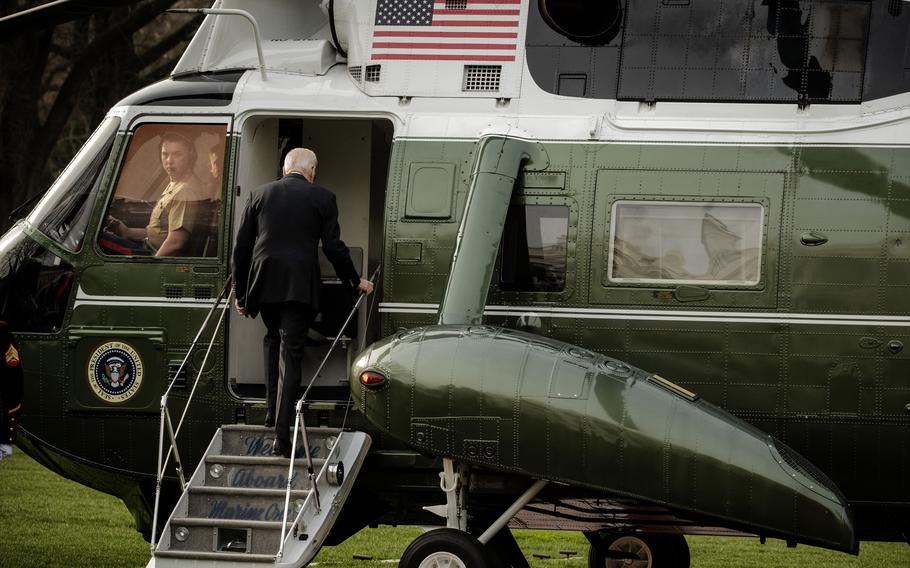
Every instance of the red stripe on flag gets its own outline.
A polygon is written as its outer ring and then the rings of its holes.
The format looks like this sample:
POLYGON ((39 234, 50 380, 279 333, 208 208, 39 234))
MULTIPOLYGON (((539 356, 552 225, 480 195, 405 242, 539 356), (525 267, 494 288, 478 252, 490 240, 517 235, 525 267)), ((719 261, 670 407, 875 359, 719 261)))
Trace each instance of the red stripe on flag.
POLYGON ((485 56, 481 55, 459 54, 374 54, 371 59, 376 60, 438 60, 461 61, 484 61, 507 62, 515 61, 514 56, 499 56, 493 55, 485 56))
POLYGON ((449 15, 454 16, 477 16, 481 15, 490 16, 517 16, 520 14, 520 10, 514 9, 434 9, 433 14, 435 16, 445 16, 449 15))
POLYGON ((518 27, 518 20, 502 21, 463 20, 440 20, 432 22, 432 26, 448 26, 471 27, 518 27))
POLYGON ((464 38, 512 39, 517 39, 518 35, 517 32, 463 32, 441 31, 376 31, 373 37, 397 37, 402 38, 415 37, 464 38))
POLYGON ((371 48, 376 49, 473 49, 496 50, 515 50, 516 44, 491 44, 469 43, 429 43, 391 42, 374 42, 371 48))

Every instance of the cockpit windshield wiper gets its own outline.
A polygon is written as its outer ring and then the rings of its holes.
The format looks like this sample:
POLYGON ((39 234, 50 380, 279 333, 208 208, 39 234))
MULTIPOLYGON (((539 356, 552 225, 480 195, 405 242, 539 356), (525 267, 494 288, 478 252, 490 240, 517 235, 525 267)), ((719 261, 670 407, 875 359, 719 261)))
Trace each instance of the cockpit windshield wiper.
POLYGON ((17 221, 20 217, 17 216, 20 211, 35 204, 46 192, 41 192, 29 198, 24 202, 13 209, 9 214, 7 218, 10 221, 17 221))

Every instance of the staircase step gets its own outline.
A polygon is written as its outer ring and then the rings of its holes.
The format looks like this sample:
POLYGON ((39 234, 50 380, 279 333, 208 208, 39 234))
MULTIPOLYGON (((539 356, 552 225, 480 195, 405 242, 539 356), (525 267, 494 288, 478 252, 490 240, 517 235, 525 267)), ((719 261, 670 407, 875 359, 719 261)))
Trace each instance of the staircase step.
POLYGON ((173 559, 204 560, 225 561, 274 564, 276 554, 254 554, 230 552, 205 552, 183 551, 160 550, 155 553, 155 557, 173 559))
MULTIPOLYGON (((172 519, 170 526, 170 550, 214 553, 231 552, 219 549, 229 545, 235 547, 234 552, 241 552, 245 554, 275 554, 279 548, 282 522, 278 521, 270 522, 246 520, 189 518, 172 519), (178 533, 182 538, 177 538, 178 533)), ((289 527, 293 521, 293 516, 289 521, 289 527)))
MULTIPOLYGON (((286 490, 289 460, 281 457, 268 457, 211 455, 205 457, 206 469, 205 486, 216 487, 278 489, 286 490)), ((292 480, 292 489, 305 490, 310 488, 310 482, 307 472, 307 463, 305 459, 296 459, 292 480)), ((314 459, 313 463, 316 473, 324 465, 325 459, 314 459)))
POLYGON ((237 520, 233 519, 216 519, 187 517, 185 518, 175 518, 170 521, 173 526, 212 526, 234 528, 248 528, 270 530, 280 530, 282 525, 282 521, 276 521, 272 522, 266 521, 237 520))
MULTIPOLYGON (((187 516, 212 519, 225 519, 267 521, 282 521, 285 502, 285 489, 269 489, 230 487, 189 487, 187 516)), ((310 492, 306 490, 292 490, 289 507, 292 515, 301 506, 310 492)))
POLYGON ((286 498, 290 497, 287 514, 288 537, 285 541, 282 565, 304 566, 311 561, 327 538, 368 452, 371 440, 367 433, 326 428, 312 428, 307 430, 315 469, 322 470, 330 454, 333 462, 343 463, 348 471, 343 484, 335 487, 326 476, 318 480, 323 507, 303 506, 311 496, 305 460, 299 453, 293 463, 295 476, 288 494, 286 479, 291 460, 270 455, 275 432, 260 426, 232 425, 224 427, 215 434, 203 460, 199 463, 165 528, 150 566, 156 568, 214 568, 239 567, 240 563, 274 566, 281 540, 286 498), (298 517, 302 528, 293 526, 298 517))
MULTIPOLYGON (((270 457, 275 438, 275 433, 274 429, 261 426, 243 425, 227 425, 222 428, 222 448, 221 453, 226 455, 247 456, 270 457)), ((341 430, 337 428, 307 428, 307 434, 310 446, 310 450, 312 458, 323 458, 329 454, 330 444, 334 442, 341 430)), ((303 457, 303 451, 298 447, 298 458, 303 457)))

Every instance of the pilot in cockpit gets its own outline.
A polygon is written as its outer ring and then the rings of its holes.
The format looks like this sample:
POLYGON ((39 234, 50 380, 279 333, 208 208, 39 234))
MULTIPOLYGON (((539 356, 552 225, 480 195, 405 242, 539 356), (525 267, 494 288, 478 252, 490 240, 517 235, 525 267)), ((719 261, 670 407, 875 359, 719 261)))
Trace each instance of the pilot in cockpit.
POLYGON ((178 133, 167 133, 162 136, 159 147, 161 165, 167 174, 169 182, 152 210, 147 227, 130 227, 117 218, 110 216, 106 226, 108 231, 128 241, 125 245, 131 249, 127 254, 143 254, 142 249, 148 254, 161 257, 182 255, 190 240, 195 224, 198 204, 206 200, 204 183, 195 175, 196 152, 194 143, 178 133))

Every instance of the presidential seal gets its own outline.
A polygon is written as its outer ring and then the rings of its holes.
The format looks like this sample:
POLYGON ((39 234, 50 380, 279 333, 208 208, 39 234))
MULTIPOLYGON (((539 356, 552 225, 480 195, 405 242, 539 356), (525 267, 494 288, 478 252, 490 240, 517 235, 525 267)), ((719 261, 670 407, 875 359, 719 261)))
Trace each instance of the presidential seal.
POLYGON ((142 360, 136 350, 128 344, 117 341, 111 341, 100 345, 91 355, 88 365, 88 382, 93 392, 101 399, 109 403, 118 404, 125 402, 135 395, 140 386, 143 374, 142 360))

